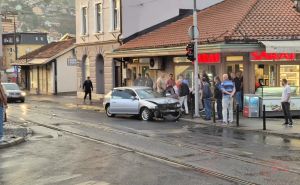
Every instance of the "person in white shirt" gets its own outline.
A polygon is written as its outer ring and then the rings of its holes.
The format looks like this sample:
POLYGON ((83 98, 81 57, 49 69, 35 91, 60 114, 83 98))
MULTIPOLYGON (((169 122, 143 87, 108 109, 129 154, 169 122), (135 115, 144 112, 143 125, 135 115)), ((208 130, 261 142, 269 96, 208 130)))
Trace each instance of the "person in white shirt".
POLYGON ((282 86, 284 87, 283 89, 281 101, 282 109, 284 114, 285 122, 283 125, 286 125, 293 126, 293 124, 290 112, 290 103, 291 93, 291 89, 286 79, 283 79, 282 82, 282 86))

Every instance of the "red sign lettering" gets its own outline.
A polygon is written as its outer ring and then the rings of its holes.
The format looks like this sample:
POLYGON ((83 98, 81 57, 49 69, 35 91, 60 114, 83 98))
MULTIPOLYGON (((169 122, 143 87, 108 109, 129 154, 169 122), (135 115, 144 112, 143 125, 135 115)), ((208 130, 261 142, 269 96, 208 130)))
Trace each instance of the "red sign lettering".
POLYGON ((296 54, 294 53, 274 53, 258 52, 252 52, 250 53, 251 61, 283 61, 294 61, 296 58, 296 54))
POLYGON ((220 53, 211 53, 209 54, 198 54, 198 63, 220 63, 221 59, 221 57, 220 53))

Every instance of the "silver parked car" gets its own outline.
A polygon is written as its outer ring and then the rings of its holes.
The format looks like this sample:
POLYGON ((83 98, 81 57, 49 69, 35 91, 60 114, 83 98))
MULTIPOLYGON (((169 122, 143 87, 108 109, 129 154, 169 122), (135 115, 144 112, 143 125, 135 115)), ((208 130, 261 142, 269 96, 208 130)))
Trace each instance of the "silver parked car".
POLYGON ((138 115, 141 119, 146 121, 155 118, 166 118, 176 120, 180 118, 181 114, 181 109, 180 102, 176 99, 168 97, 164 97, 160 94, 154 91, 148 87, 117 87, 119 88, 114 88, 111 92, 106 95, 103 104, 104 108, 105 106, 106 113, 108 117, 112 117, 118 114, 123 115, 138 115))
POLYGON ((15 83, 1 83, 6 94, 8 102, 16 101, 25 102, 25 99, 26 93, 20 90, 19 86, 15 83))

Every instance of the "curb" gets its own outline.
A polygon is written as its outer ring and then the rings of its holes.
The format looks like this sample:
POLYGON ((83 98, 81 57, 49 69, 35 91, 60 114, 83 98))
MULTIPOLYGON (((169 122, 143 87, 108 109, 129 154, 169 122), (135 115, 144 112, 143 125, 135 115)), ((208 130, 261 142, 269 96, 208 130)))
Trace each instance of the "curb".
POLYGON ((6 142, 0 143, 0 149, 11 147, 19 144, 25 142, 25 138, 23 137, 17 137, 17 138, 12 140, 8 142, 6 142))
POLYGON ((254 130, 244 129, 240 127, 226 126, 219 125, 215 123, 208 123, 200 122, 195 120, 184 118, 180 118, 180 120, 181 120, 192 123, 200 124, 204 125, 213 126, 221 128, 227 128, 229 129, 242 131, 256 133, 260 133, 268 135, 279 136, 285 138, 287 138, 300 139, 300 132, 298 135, 290 134, 277 133, 273 131, 269 130, 254 130))

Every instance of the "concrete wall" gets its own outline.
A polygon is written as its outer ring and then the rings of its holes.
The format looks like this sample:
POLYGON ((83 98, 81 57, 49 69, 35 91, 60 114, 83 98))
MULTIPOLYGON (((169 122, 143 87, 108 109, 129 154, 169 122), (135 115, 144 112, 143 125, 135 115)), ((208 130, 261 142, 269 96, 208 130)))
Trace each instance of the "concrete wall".
POLYGON ((77 66, 68 66, 67 63, 68 58, 73 58, 75 57, 73 54, 72 50, 57 58, 57 79, 58 83, 57 87, 58 93, 71 92, 76 92, 77 90, 77 66))

